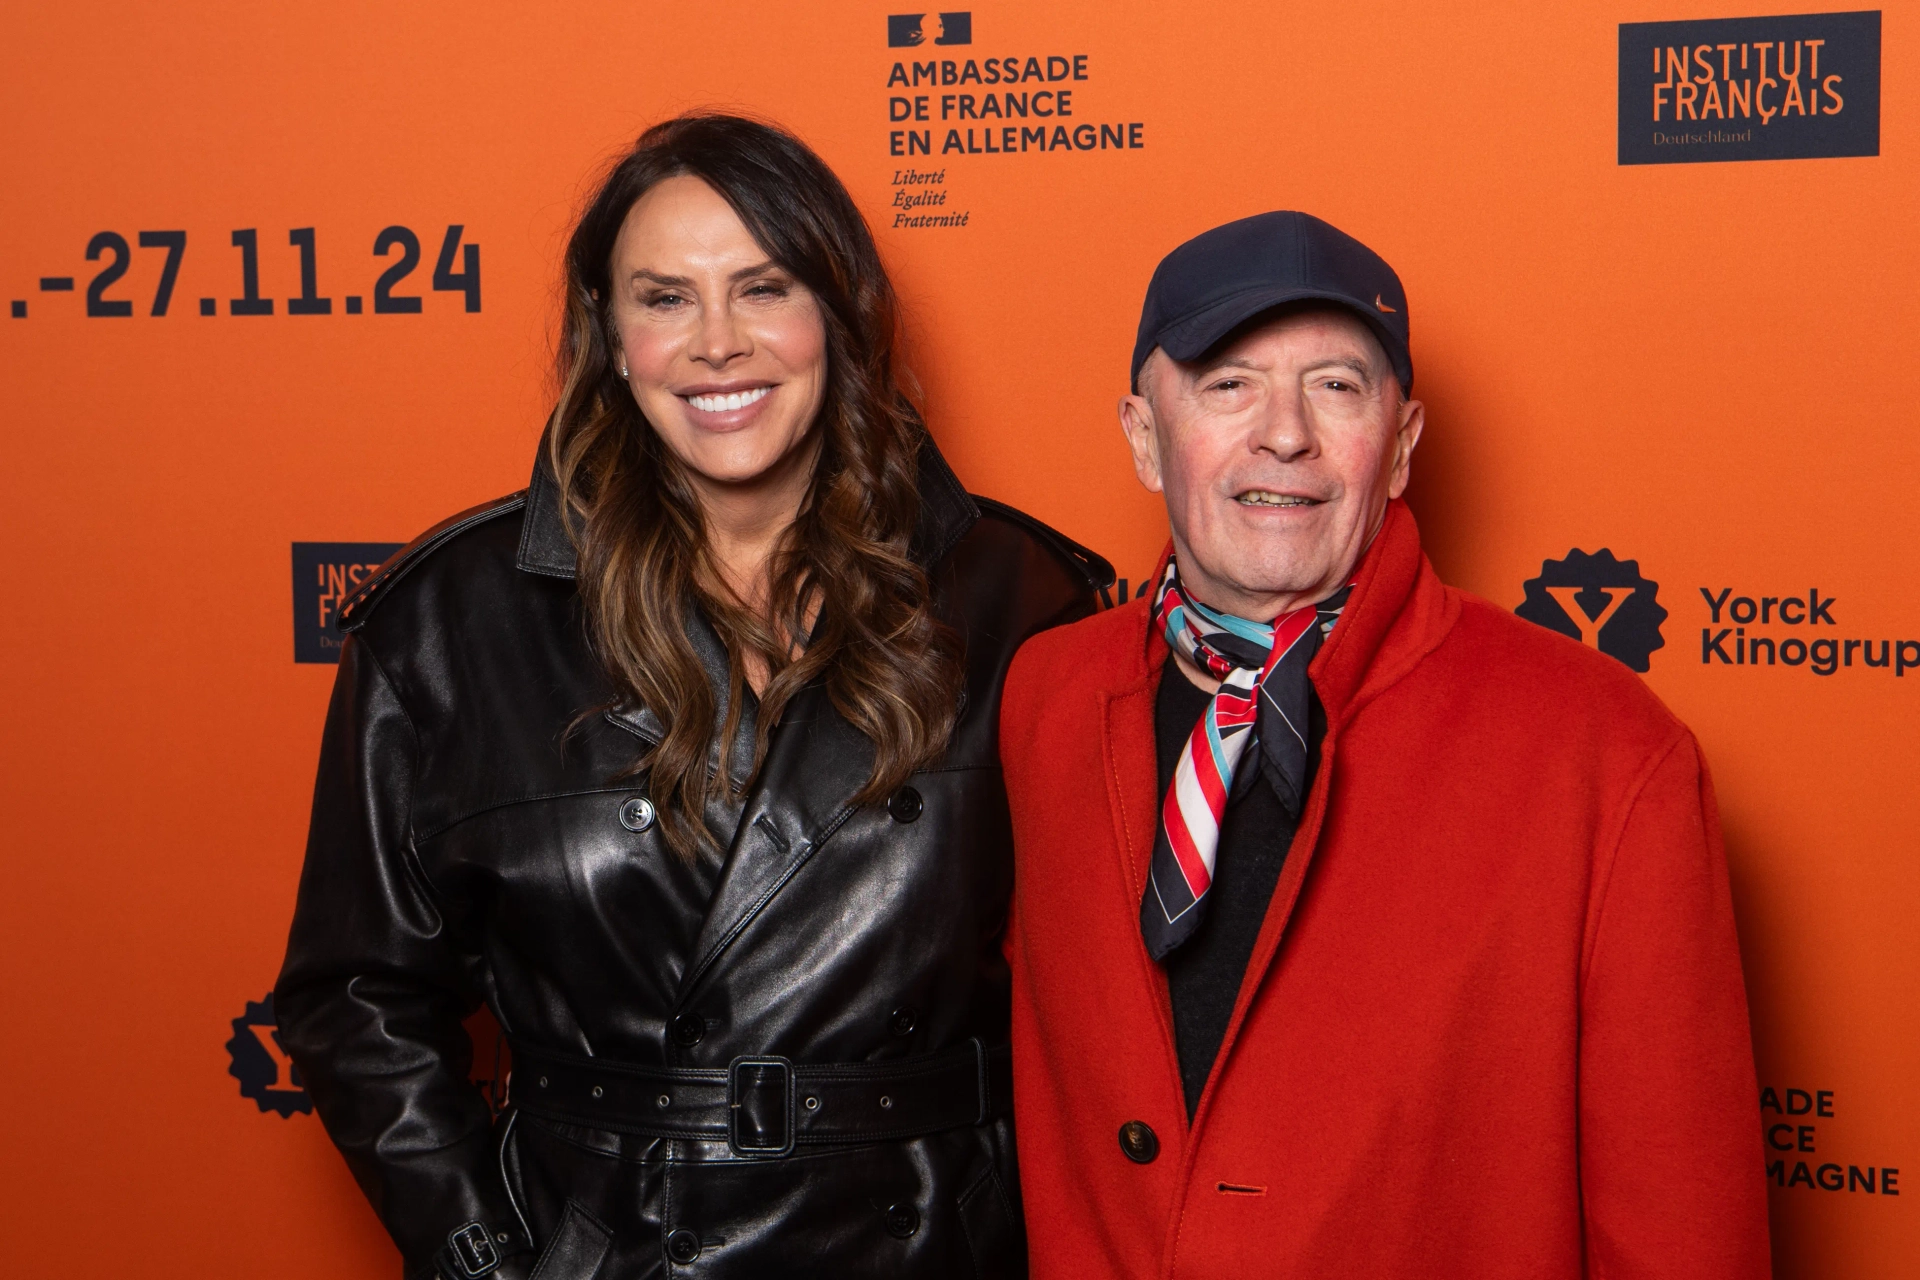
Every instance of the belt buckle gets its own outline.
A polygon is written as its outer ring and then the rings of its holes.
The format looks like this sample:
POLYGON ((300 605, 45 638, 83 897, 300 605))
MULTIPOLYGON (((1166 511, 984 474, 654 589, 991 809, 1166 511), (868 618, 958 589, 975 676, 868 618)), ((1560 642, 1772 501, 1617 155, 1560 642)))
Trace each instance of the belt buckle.
POLYGON ((501 1258, 487 1227, 478 1221, 473 1221, 453 1230, 449 1235, 446 1248, 442 1251, 443 1257, 452 1261, 462 1280, 478 1280, 496 1271, 501 1266, 501 1258))
POLYGON ((794 1151, 796 1126, 795 1087, 793 1063, 783 1056, 736 1057, 728 1068, 728 1143, 735 1156, 768 1159, 788 1156, 794 1151), (778 1121, 770 1126, 762 1112, 767 1102, 777 1102, 781 1112, 778 1121), (778 1072, 777 1082, 769 1083, 767 1073, 778 1072))

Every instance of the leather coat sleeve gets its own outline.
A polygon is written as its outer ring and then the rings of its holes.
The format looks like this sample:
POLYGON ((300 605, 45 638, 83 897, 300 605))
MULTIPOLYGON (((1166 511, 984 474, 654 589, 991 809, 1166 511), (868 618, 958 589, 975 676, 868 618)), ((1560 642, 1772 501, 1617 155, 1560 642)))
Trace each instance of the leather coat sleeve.
POLYGON ((1597 885, 1582 992, 1579 1077, 1580 1171, 1591 1276, 1629 1279, 1710 1275, 1735 1280, 1759 1280, 1770 1272, 1757 1084, 1728 877, 1710 781, 1691 735, 1683 733, 1643 779, 1597 885))
MULTIPOLYGON (((355 635, 346 642, 326 723, 306 855, 286 958, 274 992, 279 1035, 330 1135, 404 1256, 407 1277, 428 1276, 450 1232, 474 1220, 511 1237, 508 1248, 523 1248, 517 1215, 498 1168, 489 1106, 468 1077, 472 1048, 462 1020, 479 1002, 469 978, 477 959, 461 936, 463 923, 426 881, 410 847, 409 810, 416 760, 415 733, 395 689, 365 642, 355 635)), ((525 1274, 525 1259, 515 1257, 500 1274, 525 1274)))

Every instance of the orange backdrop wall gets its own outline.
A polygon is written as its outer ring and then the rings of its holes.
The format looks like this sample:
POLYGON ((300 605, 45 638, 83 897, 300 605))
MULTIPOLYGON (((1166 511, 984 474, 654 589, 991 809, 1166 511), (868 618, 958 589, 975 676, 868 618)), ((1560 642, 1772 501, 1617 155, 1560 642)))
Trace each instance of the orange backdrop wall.
POLYGON ((1877 154, 1726 163, 1620 164, 1621 24, 1754 16, 1694 0, 1540 3, 986 3, 939 47, 890 48, 888 3, 258 5, 190 0, 154 7, 69 0, 0 14, 0 360, 5 892, 0 1269, 17 1276, 386 1275, 398 1263, 276 1053, 265 1004, 286 936, 331 665, 298 661, 355 558, 294 544, 398 544, 448 513, 523 486, 547 403, 559 250, 594 171, 649 123, 694 105, 740 107, 783 121, 825 154, 864 206, 911 312, 911 353, 935 435, 970 488, 1028 509, 1110 556, 1135 585, 1166 537, 1156 500, 1136 487, 1114 421, 1140 298, 1158 256, 1206 226, 1273 207, 1311 210, 1380 249, 1405 279, 1427 428, 1411 495, 1432 556, 1447 580, 1609 647, 1601 615, 1618 591, 1634 595, 1646 681, 1700 733, 1720 789, 1753 1011, 1778 1275, 1853 1280, 1914 1275, 1920 1259, 1920 669, 1920 427, 1911 403, 1920 267, 1914 228, 1920 11, 1883 10, 1877 154), (1038 58, 1049 143, 987 152, 1003 122, 959 118, 941 96, 985 87, 897 84, 896 62, 1038 58), (1713 644, 1739 608, 1768 610, 1741 632, 1801 661, 1723 662, 1713 644), (1805 646, 1820 637, 1865 642, 1825 676, 1805 646), (1821 617, 1787 625, 1779 603, 1804 600, 1821 617))

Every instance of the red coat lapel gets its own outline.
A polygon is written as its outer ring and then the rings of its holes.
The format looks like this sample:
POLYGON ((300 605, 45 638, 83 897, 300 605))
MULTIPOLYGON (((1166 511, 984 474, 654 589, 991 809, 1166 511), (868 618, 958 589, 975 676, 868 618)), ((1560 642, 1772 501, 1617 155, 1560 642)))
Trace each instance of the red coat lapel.
MULTIPOLYGON (((1167 651, 1164 641, 1150 627, 1150 600, 1144 598, 1121 607, 1139 615, 1126 630, 1127 651, 1121 662, 1122 677, 1118 689, 1103 695, 1102 724, 1103 755, 1123 898, 1117 907, 1136 919, 1146 887, 1160 810, 1153 714, 1159 672, 1167 651)), ((1161 1035, 1164 1064, 1175 1096, 1179 1093, 1179 1069, 1165 971, 1151 959, 1135 927, 1131 951, 1142 982, 1149 987, 1161 1035)))
MULTIPOLYGON (((1309 673, 1329 721, 1317 773, 1244 977, 1213 1073, 1194 1116, 1195 1127, 1204 1121, 1213 1089, 1253 999, 1273 963, 1317 849, 1338 764, 1340 732, 1365 703, 1410 671, 1414 664, 1441 641, 1458 611, 1458 604, 1433 573, 1422 552, 1414 519, 1402 501, 1390 502, 1381 530, 1361 562, 1351 599, 1309 673)), ((1146 750, 1149 765, 1154 760, 1150 704, 1146 750)))

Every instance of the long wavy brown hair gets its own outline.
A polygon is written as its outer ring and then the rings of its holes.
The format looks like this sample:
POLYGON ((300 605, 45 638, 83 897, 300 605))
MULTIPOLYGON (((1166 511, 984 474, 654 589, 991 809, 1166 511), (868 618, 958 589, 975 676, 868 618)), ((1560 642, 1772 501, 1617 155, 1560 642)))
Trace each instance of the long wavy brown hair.
POLYGON ((574 230, 566 254, 566 305, 557 363, 560 388, 546 439, 578 561, 577 577, 593 641, 619 696, 650 708, 665 724, 665 736, 632 767, 646 772, 669 847, 686 857, 711 838, 702 817, 716 790, 735 795, 725 751, 713 752, 717 700, 687 634, 688 610, 699 608, 729 652, 729 698, 719 740, 731 743, 738 729, 749 653, 771 673, 760 695, 752 769, 757 773, 784 707, 803 687, 822 679, 835 708, 875 745, 875 763, 858 803, 882 798, 942 752, 952 729, 962 680, 958 638, 935 615, 927 574, 908 556, 919 508, 916 455, 925 434, 896 364, 897 303, 868 226, 839 180, 807 146, 775 126, 736 116, 703 112, 656 124, 609 170, 574 230), (730 592, 709 553, 702 511, 683 466, 652 428, 613 366, 610 265, 615 240, 630 209, 654 184, 678 175, 696 175, 726 199, 764 252, 818 298, 826 330, 828 370, 824 402, 812 430, 821 441, 810 489, 772 561, 766 608, 755 611, 730 592))

